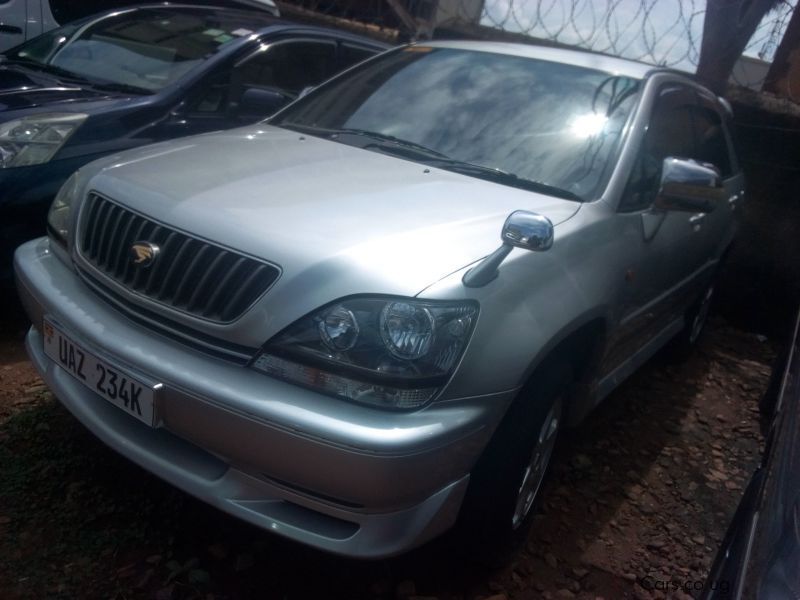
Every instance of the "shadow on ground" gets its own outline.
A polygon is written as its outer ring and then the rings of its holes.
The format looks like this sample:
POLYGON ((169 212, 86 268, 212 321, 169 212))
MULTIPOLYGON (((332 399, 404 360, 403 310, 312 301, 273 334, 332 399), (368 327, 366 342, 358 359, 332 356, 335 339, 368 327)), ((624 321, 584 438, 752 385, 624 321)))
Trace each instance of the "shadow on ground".
POLYGON ((467 560, 451 535, 403 557, 375 562, 357 562, 326 555, 261 532, 184 495, 108 450, 69 415, 36 379, 29 365, 19 362, 19 327, 12 327, 4 347, 15 348, 0 369, 13 365, 1 382, 4 402, 17 402, 0 428, 0 550, 4 558, 0 579, 4 598, 36 596, 148 598, 407 598, 415 595, 443 598, 651 597, 641 584, 645 577, 681 577, 688 581, 702 580, 740 494, 743 482, 757 460, 760 441, 754 409, 768 378, 771 347, 759 338, 716 321, 697 352, 683 365, 672 365, 657 357, 615 392, 584 425, 563 437, 530 539, 507 568, 491 571, 467 560))

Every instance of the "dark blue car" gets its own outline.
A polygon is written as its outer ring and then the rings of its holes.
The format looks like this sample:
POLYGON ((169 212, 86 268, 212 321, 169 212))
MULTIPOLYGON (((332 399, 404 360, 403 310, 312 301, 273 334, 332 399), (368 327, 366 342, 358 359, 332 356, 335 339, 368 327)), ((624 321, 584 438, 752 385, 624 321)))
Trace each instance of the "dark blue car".
POLYGON ((760 407, 767 432, 767 441, 760 466, 752 477, 723 541, 701 596, 702 600, 797 600, 800 596, 800 314, 798 314, 792 338, 777 364, 768 390, 760 407))
POLYGON ((68 175, 83 165, 106 154, 162 140, 252 123, 268 116, 308 88, 387 48, 383 44, 345 33, 286 22, 257 11, 185 5, 152 5, 111 11, 55 29, 13 49, 0 58, 0 279, 9 278, 12 251, 19 243, 43 233, 48 204, 68 175))

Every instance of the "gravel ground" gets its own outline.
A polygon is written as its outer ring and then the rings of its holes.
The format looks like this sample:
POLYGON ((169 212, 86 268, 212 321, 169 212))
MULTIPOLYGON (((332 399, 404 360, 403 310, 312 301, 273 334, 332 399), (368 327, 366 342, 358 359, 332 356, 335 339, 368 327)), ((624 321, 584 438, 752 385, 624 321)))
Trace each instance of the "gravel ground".
POLYGON ((492 571, 464 561, 448 536, 397 560, 364 563, 335 558, 270 536, 217 512, 175 490, 122 459, 88 434, 48 393, 25 358, 21 341, 22 321, 11 316, 0 332, 0 557, 0 598, 54 597, 147 598, 348 598, 501 600, 547 598, 676 598, 696 596, 751 472, 757 464, 762 443, 756 405, 768 382, 774 350, 769 340, 713 320, 699 348, 686 363, 674 366, 658 356, 615 392, 583 426, 563 436, 529 542, 508 568, 492 571))

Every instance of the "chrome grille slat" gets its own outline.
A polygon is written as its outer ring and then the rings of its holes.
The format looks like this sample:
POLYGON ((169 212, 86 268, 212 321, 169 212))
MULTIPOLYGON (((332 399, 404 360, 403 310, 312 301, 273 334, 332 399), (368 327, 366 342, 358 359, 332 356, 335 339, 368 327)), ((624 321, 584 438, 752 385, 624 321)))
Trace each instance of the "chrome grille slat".
MULTIPOLYGON (((120 209, 114 228, 112 235, 112 239, 118 240, 122 242, 127 234, 131 223, 130 219, 125 219, 125 211, 120 209)), ((113 244, 117 249, 106 253, 103 263, 103 268, 107 271, 110 269, 116 270, 120 258, 120 254, 125 255, 122 251, 123 246, 122 243, 113 244)))
MULTIPOLYGON (((125 264, 131 266, 127 274, 125 282, 128 286, 135 290, 137 279, 141 278, 142 274, 146 269, 136 267, 133 262, 129 260, 125 264)), ((148 239, 153 231, 155 226, 150 222, 144 219, 143 220, 143 225, 137 232, 136 241, 140 241, 143 239, 148 239)))
MULTIPOLYGON (((88 211, 87 214, 87 223, 95 223, 96 219, 95 218, 101 204, 95 201, 94 197, 90 196, 87 200, 87 206, 84 210, 88 211)), ((84 253, 88 255, 90 252, 90 247, 87 241, 92 238, 86 237, 83 241, 82 249, 84 253)))
POLYGON ((241 305, 249 296, 252 288, 258 284, 261 276, 267 265, 261 265, 249 273, 244 280, 238 287, 238 289, 230 300, 222 309, 221 317, 223 321, 231 314, 236 314, 242 309, 241 305))
POLYGON ((187 304, 187 310, 190 312, 196 308, 197 304, 201 297, 201 292, 205 289, 209 282, 215 275, 219 275, 219 269, 223 264, 229 253, 225 252, 220 252, 211 262, 202 278, 198 283, 187 304))
POLYGON ((193 240, 187 237, 184 237, 164 278, 165 282, 159 297, 162 301, 173 303, 175 290, 180 282, 178 278, 182 272, 182 266, 185 265, 187 258, 190 254, 193 240))
POLYGON ((204 259, 209 252, 210 246, 204 245, 194 254, 185 269, 174 294, 173 303, 177 306, 183 307, 191 296, 192 292, 191 286, 195 277, 203 274, 197 270, 202 266, 204 259))
POLYGON ((99 247, 102 230, 102 225, 105 219, 105 215, 110 208, 110 205, 100 205, 95 218, 94 227, 94 233, 91 240, 90 250, 92 257, 97 257, 99 251, 99 247))
POLYGON ((90 194, 83 208, 79 247, 83 258, 94 270, 134 293, 188 314, 217 322, 229 322, 241 316, 276 280, 280 272, 276 267, 195 238, 144 217, 97 194, 90 194), (131 246, 140 241, 157 245, 160 250, 152 266, 135 266, 130 258, 131 246))
MULTIPOLYGON (((163 276, 169 263, 165 262, 156 262, 150 270, 148 279, 144 287, 144 293, 149 296, 159 298, 164 283, 163 276)), ((176 244, 180 242, 180 235, 173 231, 169 231, 164 242, 163 252, 168 255, 172 255, 175 249, 176 244)))
POLYGON ((122 209, 113 205, 106 213, 100 237, 98 253, 102 267, 106 268, 109 244, 112 243, 113 234, 113 230, 122 213, 122 209))
POLYGON ((127 249, 133 235, 134 219, 127 219, 124 228, 120 241, 116 248, 112 262, 113 266, 111 273, 112 277, 120 277, 125 268, 126 264, 129 260, 129 255, 127 249))
MULTIPOLYGON (((225 274, 209 300, 209 305, 212 307, 224 306, 225 293, 233 282, 237 272, 243 264, 244 259, 240 257, 225 274)), ((216 317, 221 318, 221 310, 217 316, 216 317)))
MULTIPOLYGON (((150 268, 134 268, 134 272, 133 279, 130 284, 130 287, 136 291, 142 291, 150 274, 150 268)), ((142 232, 141 235, 146 239, 151 241, 157 245, 160 245, 159 232, 163 229, 159 226, 151 223, 149 223, 142 232)), ((132 243, 140 240, 133 240, 132 243)))
MULTIPOLYGON (((123 267, 122 272, 119 277, 120 282, 127 285, 131 279, 134 266, 130 258, 128 249, 130 245, 129 243, 126 248, 123 248, 125 259, 123 259, 123 267)), ((138 216, 133 217, 134 224, 133 231, 134 231, 133 240, 139 240, 147 224, 146 220, 138 216)))

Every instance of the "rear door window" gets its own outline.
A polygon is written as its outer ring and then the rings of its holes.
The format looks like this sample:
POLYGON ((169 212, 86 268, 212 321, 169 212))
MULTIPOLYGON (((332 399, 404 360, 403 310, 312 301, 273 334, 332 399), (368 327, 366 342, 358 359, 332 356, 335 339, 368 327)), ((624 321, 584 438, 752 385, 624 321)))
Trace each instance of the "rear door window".
POLYGON ((701 100, 694 113, 694 123, 697 148, 696 159, 703 162, 712 164, 719 169, 723 177, 727 178, 734 174, 735 162, 732 156, 729 138, 721 115, 712 104, 701 97, 701 100))
POLYGON ((336 71, 336 46, 334 42, 325 40, 303 40, 278 42, 243 62, 234 69, 233 83, 244 88, 253 87, 274 88, 287 93, 293 97, 299 94, 305 87, 317 85, 332 76, 336 71))
POLYGON ((295 97, 306 87, 316 85, 333 75, 336 70, 336 46, 334 42, 326 40, 278 41, 277 42, 243 59, 232 68, 217 73, 204 82, 189 104, 189 113, 212 114, 236 114, 236 108, 243 93, 250 88, 273 89, 285 95, 287 102, 295 97))
POLYGON ((340 45, 339 52, 339 66, 341 70, 343 70, 361 62, 375 55, 377 51, 344 43, 340 45))

